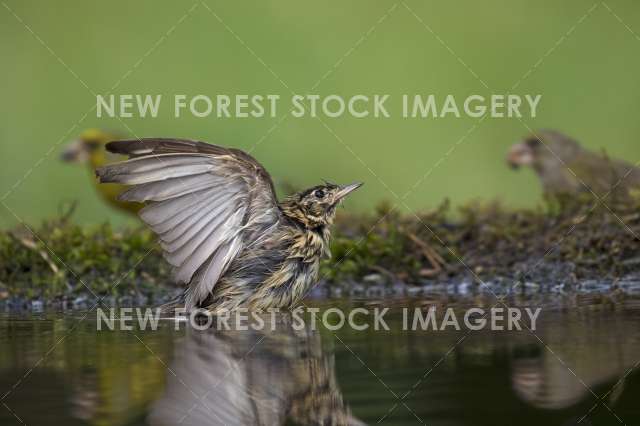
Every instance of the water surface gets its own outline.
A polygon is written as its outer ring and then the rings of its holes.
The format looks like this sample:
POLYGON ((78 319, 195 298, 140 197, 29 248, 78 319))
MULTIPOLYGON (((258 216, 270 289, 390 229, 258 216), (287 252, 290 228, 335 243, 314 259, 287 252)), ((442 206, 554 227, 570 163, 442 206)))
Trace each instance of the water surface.
MULTIPOLYGON (((283 319, 273 331, 196 331, 185 326, 176 331, 173 321, 161 321, 158 331, 132 330, 96 331, 96 312, 3 313, 0 319, 0 425, 82 425, 320 424, 457 425, 640 425, 640 376, 637 371, 640 358, 640 301, 633 298, 612 298, 593 295, 569 297, 544 305, 535 331, 402 330, 401 308, 451 304, 462 308, 484 303, 477 300, 446 302, 439 299, 352 302, 336 301, 319 303, 319 307, 392 306, 386 317, 390 330, 375 331, 294 329, 291 322, 283 319)), ((509 300, 510 305, 539 306, 529 301, 509 300)))

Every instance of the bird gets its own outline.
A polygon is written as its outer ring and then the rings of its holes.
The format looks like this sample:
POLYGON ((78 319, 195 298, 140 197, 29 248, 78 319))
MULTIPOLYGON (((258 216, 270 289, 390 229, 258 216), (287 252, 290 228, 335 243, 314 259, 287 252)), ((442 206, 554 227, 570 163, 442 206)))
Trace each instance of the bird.
POLYGON ((362 426, 366 424, 353 415, 344 397, 337 378, 334 354, 322 339, 321 332, 307 323, 297 324, 290 313, 284 312, 272 316, 265 314, 262 320, 269 325, 261 326, 255 322, 245 328, 237 327, 230 320, 228 330, 212 327, 201 330, 187 328, 181 345, 176 345, 170 371, 176 374, 168 374, 162 395, 150 407, 147 423, 153 426, 161 426, 181 424, 185 426, 208 425, 282 425, 286 424, 328 426, 362 426), (189 392, 185 392, 184 382, 189 384, 189 392))
POLYGON ((90 170, 90 176, 92 183, 100 197, 111 206, 125 213, 135 215, 144 206, 138 203, 119 201, 118 197, 125 189, 123 185, 113 184, 99 185, 95 177, 95 169, 111 162, 119 161, 116 157, 110 154, 106 151, 105 146, 108 142, 122 138, 112 133, 98 129, 86 129, 81 133, 77 139, 69 143, 61 153, 61 160, 68 163, 76 163, 86 165, 90 170))
POLYGON ((598 198, 606 197, 611 193, 618 197, 625 199, 640 188, 640 168, 622 160, 610 158, 604 154, 594 153, 582 147, 578 141, 558 131, 545 129, 534 132, 512 146, 508 152, 507 159, 508 164, 516 169, 522 166, 531 166, 540 179, 545 195, 553 197, 572 196, 587 193, 596 194, 598 198))
POLYGON ((256 310, 293 307, 303 298, 317 280, 321 258, 330 257, 331 228, 338 205, 363 183, 339 185, 328 182, 297 192, 278 202, 271 176, 260 163, 244 151, 192 140, 164 138, 143 138, 145 139, 112 141, 105 146, 109 152, 130 156, 128 160, 98 168, 96 173, 101 183, 116 183, 132 187, 118 196, 121 201, 147 203, 139 212, 140 218, 158 235, 165 259, 173 268, 173 277, 176 282, 187 285, 184 293, 166 311, 204 309, 213 312, 231 311, 241 307, 256 310))

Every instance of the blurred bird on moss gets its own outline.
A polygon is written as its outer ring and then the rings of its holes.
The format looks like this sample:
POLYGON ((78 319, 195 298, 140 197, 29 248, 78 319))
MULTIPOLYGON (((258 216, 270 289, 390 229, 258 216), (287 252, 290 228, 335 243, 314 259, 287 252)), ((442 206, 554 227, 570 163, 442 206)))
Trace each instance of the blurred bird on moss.
POLYGON ((317 280, 321 258, 329 256, 330 228, 334 220, 337 208, 345 197, 362 185, 358 183, 342 186, 326 182, 291 195, 279 202, 276 197, 273 181, 264 167, 250 155, 240 150, 201 142, 179 139, 142 139, 109 142, 107 149, 111 152, 130 156, 130 160, 101 167, 95 170, 101 182, 131 185, 130 189, 120 195, 119 200, 149 203, 139 212, 140 217, 159 237, 165 258, 174 268, 174 278, 179 283, 188 284, 181 298, 165 310, 204 308, 213 312, 230 311, 241 307, 256 310, 293 307, 305 296, 317 280))
POLYGON ((577 196, 581 194, 590 194, 595 193, 599 198, 611 195, 612 198, 625 199, 639 192, 640 188, 640 169, 632 164, 622 160, 609 158, 604 152, 599 154, 583 148, 576 140, 555 130, 539 130, 527 136, 521 141, 513 145, 508 152, 507 159, 508 164, 516 169, 522 166, 527 166, 532 168, 538 176, 546 196, 555 197, 577 196))
POLYGON ((124 212, 135 215, 143 206, 143 204, 134 202, 122 201, 118 200, 118 196, 127 189, 125 186, 116 183, 100 185, 95 175, 95 169, 122 160, 122 157, 108 152, 105 147, 108 142, 122 138, 119 135, 98 129, 87 129, 81 133, 77 139, 67 145, 61 154, 61 159, 66 162, 85 165, 89 170, 89 178, 93 187, 103 200, 112 207, 124 212))

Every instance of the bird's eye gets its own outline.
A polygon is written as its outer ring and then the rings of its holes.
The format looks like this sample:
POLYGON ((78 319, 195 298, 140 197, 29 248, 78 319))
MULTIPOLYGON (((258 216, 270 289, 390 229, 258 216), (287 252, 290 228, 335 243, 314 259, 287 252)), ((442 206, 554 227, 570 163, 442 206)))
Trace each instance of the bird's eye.
POLYGON ((325 193, 322 189, 318 189, 314 191, 314 195, 318 198, 321 199, 325 197, 325 193))
POLYGON ((528 147, 533 148, 537 147, 537 146, 542 144, 542 142, 539 138, 535 137, 533 137, 526 140, 525 143, 528 147))
POLYGON ((100 146, 100 142, 96 140, 86 140, 84 143, 88 150, 92 151, 98 149, 100 146))

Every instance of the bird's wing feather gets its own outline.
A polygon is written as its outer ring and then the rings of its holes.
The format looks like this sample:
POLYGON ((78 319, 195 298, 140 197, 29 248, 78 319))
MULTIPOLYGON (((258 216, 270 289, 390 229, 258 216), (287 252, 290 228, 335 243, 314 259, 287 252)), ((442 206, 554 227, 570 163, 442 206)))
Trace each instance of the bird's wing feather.
POLYGON ((194 141, 174 139, 141 139, 110 142, 106 147, 109 151, 130 156, 129 160, 99 168, 96 172, 101 182, 114 182, 133 186, 119 196, 123 200, 150 203, 139 212, 141 218, 159 236, 166 260, 173 266, 175 279, 179 282, 190 283, 185 302, 187 310, 195 307, 208 297, 216 283, 243 247, 252 242, 243 240, 247 229, 254 231, 273 227, 281 219, 271 178, 262 165, 242 151, 194 141))

